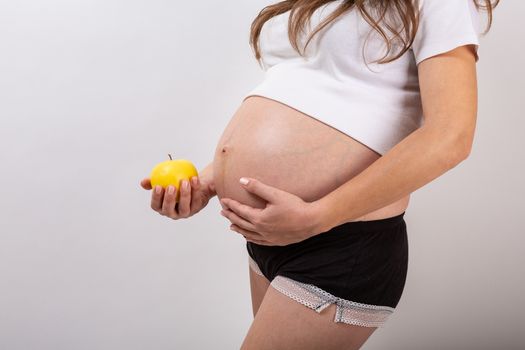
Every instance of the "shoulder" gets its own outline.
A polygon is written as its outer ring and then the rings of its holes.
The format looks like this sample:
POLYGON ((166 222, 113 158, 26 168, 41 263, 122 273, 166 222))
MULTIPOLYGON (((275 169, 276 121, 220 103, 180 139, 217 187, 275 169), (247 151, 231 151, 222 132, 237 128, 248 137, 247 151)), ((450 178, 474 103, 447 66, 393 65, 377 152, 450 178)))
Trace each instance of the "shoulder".
POLYGON ((476 50, 476 60, 478 59, 477 54, 477 49, 479 45, 480 28, 479 17, 479 12, 473 0, 419 0, 419 23, 412 47, 414 53, 418 64, 425 59, 437 54, 446 52, 463 45, 474 45, 476 50))

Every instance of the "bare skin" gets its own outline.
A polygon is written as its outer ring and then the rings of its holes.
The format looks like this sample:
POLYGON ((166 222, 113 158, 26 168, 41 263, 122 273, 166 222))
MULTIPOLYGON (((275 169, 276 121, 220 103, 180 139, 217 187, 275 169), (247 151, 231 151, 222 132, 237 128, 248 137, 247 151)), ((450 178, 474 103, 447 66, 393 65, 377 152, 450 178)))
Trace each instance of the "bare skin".
MULTIPOLYGON (((299 349, 305 350, 312 349, 358 349, 372 333, 376 329, 355 326, 346 324, 335 324, 333 320, 335 313, 335 305, 332 305, 319 314, 275 290, 266 278, 257 274, 249 267, 252 308, 254 319, 241 346, 241 350, 284 349, 290 350, 299 349), (275 326, 279 326, 279 332, 271 331, 275 326)), ((215 194, 212 178, 213 164, 211 163, 192 180, 189 189, 181 185, 180 203, 175 203, 176 191, 169 195, 163 188, 160 193, 152 191, 151 208, 160 214, 176 220, 189 217, 203 208, 215 194)), ((140 184, 146 190, 153 190, 149 178, 144 178, 140 184)))
POLYGON ((254 319, 261 304, 265 294, 267 290, 270 285, 270 281, 264 277, 254 272, 252 268, 248 267, 249 271, 250 283, 251 294, 252 304, 252 308, 254 319))
MULTIPOLYGON (((195 214, 204 208, 208 203, 210 199, 216 196, 215 188, 213 180, 213 163, 211 163, 199 172, 199 176, 194 176, 189 181, 183 180, 179 189, 174 186, 169 186, 165 189, 158 185, 152 192, 150 205, 152 209, 162 215, 170 218, 176 220, 189 217, 195 214), (178 191, 180 191, 180 199, 177 204, 176 197, 178 191)), ((145 178, 141 180, 140 185, 147 190, 152 190, 152 186, 149 178, 145 178)))
MULTIPOLYGON (((425 127, 405 139, 388 154, 379 159, 355 177, 351 185, 344 186, 329 200, 343 204, 351 197, 364 204, 358 206, 350 219, 354 219, 374 209, 381 208, 396 198, 402 198, 452 168, 468 156, 473 140, 476 115, 476 81, 474 56, 472 48, 463 46, 443 54, 424 60, 418 67, 425 121, 425 127), (361 189, 353 196, 354 189, 361 189)), ((319 314, 270 287, 270 282, 250 270, 250 281, 254 319, 241 346, 241 350, 320 349, 358 349, 377 328, 356 326, 334 322, 335 305, 331 305, 319 314)), ((213 193, 212 180, 207 180, 207 192, 194 192, 202 197, 193 208, 189 202, 193 191, 181 190, 181 208, 178 213, 173 211, 174 203, 172 195, 164 196, 152 195, 152 208, 163 215, 175 218, 187 217, 202 208, 213 193), (163 199, 170 201, 164 205, 163 199)), ((345 222, 347 213, 334 213, 333 223, 345 222)), ((143 188, 147 189, 149 178, 140 182, 143 188)), ((332 205, 335 209, 343 205, 332 205)))
MULTIPOLYGON (((283 103, 262 96, 252 95, 245 99, 236 111, 223 132, 216 147, 214 159, 214 178, 218 199, 229 198, 254 208, 263 208, 267 205, 264 199, 250 193, 239 185, 239 178, 243 176, 256 178, 268 185, 293 194, 308 202, 313 202, 323 197, 362 171, 381 156, 381 155, 348 135, 301 112, 283 103)), ((380 219, 397 215, 406 210, 409 200, 408 195, 393 203, 355 218, 351 221, 380 219)))
MULTIPOLYGON (((476 82, 474 52, 471 47, 462 46, 443 54, 437 55, 423 61, 418 66, 422 97, 426 121, 425 129, 406 141, 407 146, 401 145, 396 148, 396 157, 385 156, 362 173, 370 175, 370 187, 363 185, 363 195, 358 202, 366 206, 373 195, 376 202, 382 204, 389 201, 394 191, 380 191, 383 187, 396 189, 398 198, 404 196, 453 167, 468 156, 473 139, 476 114, 476 82), (430 145, 434 145, 433 159, 418 158, 419 151, 430 145), (389 173, 378 183, 387 185, 374 187, 373 179, 380 173, 389 173), (407 159, 406 163, 402 163, 395 171, 386 171, 385 168, 395 168, 387 163, 395 164, 399 159, 407 159), (402 170, 409 164, 415 169, 408 174, 402 170), (450 136, 447 140, 439 130, 446 130, 450 136)), ((254 302, 255 317, 240 350, 293 349, 359 349, 375 329, 337 323, 333 322, 335 306, 333 305, 318 314, 275 290, 272 286, 264 291, 265 281, 260 281, 261 277, 251 271, 250 276, 256 289, 252 293, 258 301, 262 298, 260 294, 265 293, 259 306, 254 302)), ((340 197, 340 203, 344 203, 350 195, 340 197)), ((367 178, 358 174, 359 179, 365 182, 367 178)))
POLYGON ((259 275, 249 268, 251 290, 254 319, 241 346, 240 350, 315 350, 319 349, 328 350, 358 350, 377 328, 373 327, 363 327, 333 322, 336 307, 334 303, 319 314, 286 296, 270 286, 270 282, 264 277, 259 275))

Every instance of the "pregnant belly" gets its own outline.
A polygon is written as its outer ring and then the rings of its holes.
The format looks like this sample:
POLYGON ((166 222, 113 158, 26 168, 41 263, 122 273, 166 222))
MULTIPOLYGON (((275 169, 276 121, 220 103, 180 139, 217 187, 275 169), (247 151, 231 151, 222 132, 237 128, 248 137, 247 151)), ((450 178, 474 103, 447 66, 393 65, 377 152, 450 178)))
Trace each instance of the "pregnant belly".
MULTIPOLYGON (((237 180, 243 176, 256 178, 264 183, 294 194, 309 202, 319 199, 337 188, 359 173, 380 157, 378 153, 345 134, 282 103, 261 96, 250 96, 244 100, 226 127, 216 147, 213 165, 215 186, 218 198, 226 197, 257 208, 264 208, 266 203, 263 199, 243 189, 237 180)), ((353 220, 374 220, 398 215, 408 207, 409 195, 389 205, 364 215, 353 220)))

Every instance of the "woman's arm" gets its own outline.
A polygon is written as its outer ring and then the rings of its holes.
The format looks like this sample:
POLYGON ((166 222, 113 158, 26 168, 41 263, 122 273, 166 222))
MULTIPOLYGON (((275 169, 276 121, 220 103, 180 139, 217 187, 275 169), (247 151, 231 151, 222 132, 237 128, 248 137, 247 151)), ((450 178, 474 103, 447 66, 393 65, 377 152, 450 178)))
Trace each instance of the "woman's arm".
POLYGON ((418 65, 420 87, 424 118, 424 124, 396 145, 359 174, 322 198, 312 203, 314 207, 314 216, 317 223, 317 233, 324 232, 336 226, 388 205, 408 195, 454 167, 469 156, 473 140, 477 113, 477 85, 475 55, 471 46, 462 46, 448 52, 428 58, 418 65))
POLYGON ((199 172, 199 178, 203 183, 208 184, 209 184, 210 194, 211 192, 211 197, 216 196, 217 192, 216 194, 214 183, 213 166, 213 160, 212 162, 199 172))

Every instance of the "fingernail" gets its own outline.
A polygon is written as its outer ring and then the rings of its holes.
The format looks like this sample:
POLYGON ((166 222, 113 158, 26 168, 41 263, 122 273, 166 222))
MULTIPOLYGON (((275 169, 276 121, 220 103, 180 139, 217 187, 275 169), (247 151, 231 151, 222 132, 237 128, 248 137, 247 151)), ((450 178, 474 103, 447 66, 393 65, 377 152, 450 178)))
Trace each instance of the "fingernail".
POLYGON ((240 183, 244 185, 248 184, 249 180, 247 178, 243 177, 241 177, 239 181, 240 183))
POLYGON ((189 182, 185 180, 184 181, 184 187, 187 189, 189 189, 189 182))
POLYGON ((157 185, 155 188, 155 192, 158 194, 162 193, 161 192, 161 186, 157 185))
POLYGON ((169 194, 173 194, 174 190, 174 187, 173 186, 169 186, 168 188, 168 192, 169 194))

